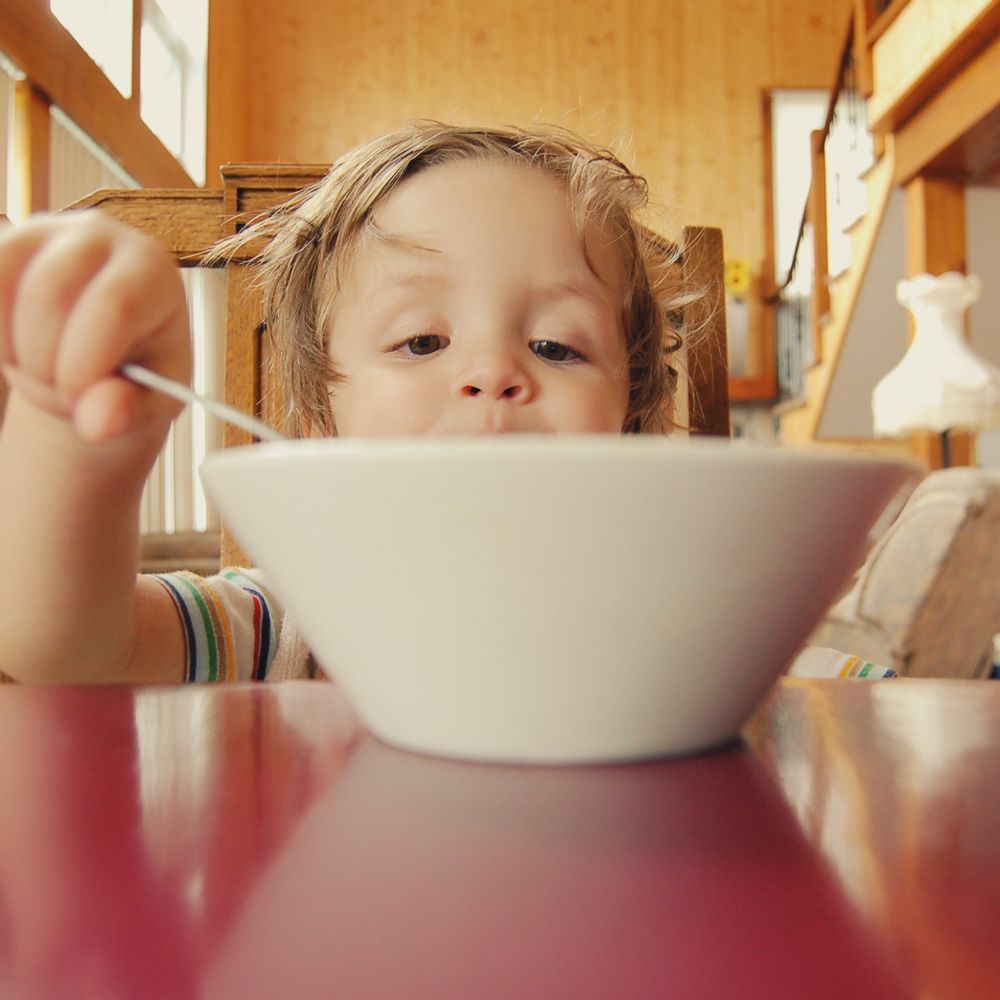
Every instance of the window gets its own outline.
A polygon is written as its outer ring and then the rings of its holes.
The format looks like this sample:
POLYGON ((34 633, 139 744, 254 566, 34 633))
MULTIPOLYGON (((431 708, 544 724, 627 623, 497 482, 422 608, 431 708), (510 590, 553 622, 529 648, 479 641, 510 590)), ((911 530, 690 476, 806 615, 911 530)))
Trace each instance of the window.
MULTIPOLYGON (((142 12, 138 59, 138 107, 142 119, 197 184, 204 182, 208 0, 143 0, 138 6, 142 12)), ((133 0, 50 0, 50 10, 125 98, 133 98, 133 0)))
POLYGON ((155 21, 146 19, 143 24, 141 32, 142 59, 140 93, 142 118, 175 156, 180 156, 183 146, 184 100, 184 50, 164 23, 154 28, 155 21))
POLYGON ((142 118, 174 155, 180 160, 191 177, 200 184, 204 181, 207 33, 207 2, 202 0, 142 0, 143 17, 140 45, 140 110, 142 118))
MULTIPOLYGON (((810 187, 812 168, 810 134, 822 127, 829 98, 824 90, 776 90, 771 93, 773 222, 775 243, 774 258, 775 279, 780 284, 788 274, 800 223, 810 187)), ((812 277, 811 256, 802 256, 801 250, 791 293, 808 296, 811 291, 812 277)))
POLYGON ((124 97, 131 97, 132 83, 132 0, 88 0, 84 3, 79 0, 50 0, 50 10, 107 76, 124 97))

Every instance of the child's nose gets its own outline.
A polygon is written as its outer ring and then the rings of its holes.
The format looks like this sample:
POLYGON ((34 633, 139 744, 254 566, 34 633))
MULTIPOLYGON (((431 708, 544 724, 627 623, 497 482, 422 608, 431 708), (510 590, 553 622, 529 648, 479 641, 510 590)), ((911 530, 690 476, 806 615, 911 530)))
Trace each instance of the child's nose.
POLYGON ((456 385, 457 394, 464 397, 477 397, 491 401, 508 401, 522 404, 529 401, 533 394, 533 383, 525 368, 506 352, 491 352, 479 356, 462 371, 456 385))

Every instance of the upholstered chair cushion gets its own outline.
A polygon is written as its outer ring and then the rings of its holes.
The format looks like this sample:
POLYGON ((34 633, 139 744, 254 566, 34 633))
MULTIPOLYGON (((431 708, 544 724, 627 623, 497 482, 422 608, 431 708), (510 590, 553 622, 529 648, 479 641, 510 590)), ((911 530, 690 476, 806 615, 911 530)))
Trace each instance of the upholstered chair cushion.
POLYGON ((874 546, 849 591, 831 610, 810 640, 810 644, 837 649, 892 668, 904 676, 973 678, 987 675, 992 667, 993 635, 1000 631, 1000 472, 973 468, 953 468, 932 473, 915 489, 898 516, 874 546))

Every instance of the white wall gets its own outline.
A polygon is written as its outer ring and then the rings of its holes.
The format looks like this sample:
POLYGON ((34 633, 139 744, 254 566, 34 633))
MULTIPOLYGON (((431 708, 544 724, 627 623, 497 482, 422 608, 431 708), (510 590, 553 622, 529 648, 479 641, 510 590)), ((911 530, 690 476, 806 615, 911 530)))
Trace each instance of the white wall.
MULTIPOLYGON (((981 278, 983 286, 981 298, 970 310, 971 337, 974 347, 991 362, 1000 366, 1000 236, 1000 188, 969 188, 966 194, 967 226, 967 271, 981 278)), ((980 465, 1000 468, 1000 430, 979 435, 977 452, 980 465)))
POLYGON ((831 383, 827 402, 817 430, 817 438, 871 438, 873 431, 870 398, 875 385, 902 357, 907 343, 907 320, 905 311, 896 301, 895 292, 896 282, 905 276, 904 194, 900 189, 891 194, 868 268, 863 279, 855 311, 831 383))
MULTIPOLYGON (((870 399, 874 385, 901 359, 908 341, 907 313, 895 300, 895 284, 905 276, 905 240, 904 195, 900 189, 892 193, 850 328, 831 385, 828 401, 818 428, 818 438, 865 438, 873 436, 870 399)), ((970 326, 974 347, 1000 367, 1000 228, 1000 190, 992 188, 968 188, 966 194, 967 271, 983 279, 983 295, 970 311, 970 326)), ((979 464, 1000 467, 1000 431, 979 435, 979 464)))

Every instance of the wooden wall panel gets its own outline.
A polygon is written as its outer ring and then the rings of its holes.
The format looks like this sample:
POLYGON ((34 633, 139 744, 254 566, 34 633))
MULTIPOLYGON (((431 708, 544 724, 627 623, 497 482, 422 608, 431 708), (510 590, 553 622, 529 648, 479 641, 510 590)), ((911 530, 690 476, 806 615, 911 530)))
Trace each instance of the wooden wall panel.
POLYGON ((356 144, 419 116, 466 122, 557 121, 603 143, 617 143, 628 161, 648 178, 657 208, 646 221, 671 236, 686 222, 723 228, 727 256, 749 259, 757 275, 766 257, 763 90, 778 87, 829 87, 852 0, 494 0, 488 6, 450 0, 212 0, 214 36, 210 66, 209 178, 222 160, 326 162, 356 144))

